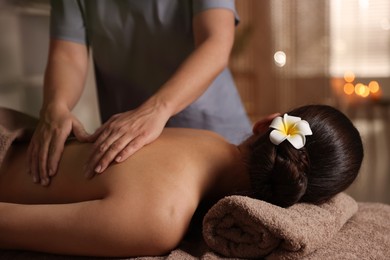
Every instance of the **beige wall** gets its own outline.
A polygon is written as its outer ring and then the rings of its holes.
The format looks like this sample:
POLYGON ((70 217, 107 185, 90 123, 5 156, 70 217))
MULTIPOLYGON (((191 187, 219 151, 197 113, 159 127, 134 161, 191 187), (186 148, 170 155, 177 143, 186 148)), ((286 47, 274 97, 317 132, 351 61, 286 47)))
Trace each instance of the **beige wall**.
MULTIPOLYGON (((42 101, 43 74, 45 69, 48 51, 49 35, 49 14, 48 7, 12 6, 0 1, 0 106, 8 107, 25 112, 31 115, 38 116, 42 101)), ((75 115, 83 122, 87 130, 91 132, 100 124, 94 81, 93 72, 90 68, 85 89, 80 101, 74 110, 75 115)))

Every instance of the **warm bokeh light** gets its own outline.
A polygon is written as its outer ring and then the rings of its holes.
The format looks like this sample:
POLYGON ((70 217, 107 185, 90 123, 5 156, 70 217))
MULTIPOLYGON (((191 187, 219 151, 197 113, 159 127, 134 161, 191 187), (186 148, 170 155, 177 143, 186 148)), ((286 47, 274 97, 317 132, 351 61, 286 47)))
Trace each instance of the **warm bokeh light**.
POLYGON ((287 57, 285 53, 286 52, 281 51, 277 51, 274 55, 274 60, 275 64, 279 67, 281 67, 285 66, 287 57))
POLYGON ((381 99, 382 95, 382 90, 380 87, 379 90, 377 92, 373 93, 374 92, 370 93, 370 98, 371 96, 374 100, 378 100, 381 99))
POLYGON ((365 87, 365 89, 363 93, 361 94, 362 98, 363 96, 364 98, 369 96, 370 95, 370 91, 369 91, 368 87, 365 87))
POLYGON ((352 83, 353 82, 355 78, 355 74, 354 73, 350 71, 346 71, 344 74, 344 80, 349 83, 352 83))
POLYGON ((382 89, 378 81, 374 80, 370 81, 368 84, 361 82, 357 82, 356 75, 351 71, 345 71, 344 76, 337 78, 332 78, 331 84, 334 92, 337 96, 344 96, 344 102, 358 102, 362 101, 361 97, 362 98, 367 101, 376 101, 381 99, 382 95, 382 89))
POLYGON ((357 83, 355 86, 355 93, 360 96, 365 97, 367 97, 370 93, 370 92, 369 88, 365 85, 361 83, 357 83))
POLYGON ((377 93, 379 91, 380 87, 378 82, 376 81, 371 81, 368 85, 368 87, 371 93, 377 93))
POLYGON ((351 83, 346 83, 345 82, 344 87, 343 89, 345 94, 349 95, 353 94, 355 90, 355 86, 351 83))

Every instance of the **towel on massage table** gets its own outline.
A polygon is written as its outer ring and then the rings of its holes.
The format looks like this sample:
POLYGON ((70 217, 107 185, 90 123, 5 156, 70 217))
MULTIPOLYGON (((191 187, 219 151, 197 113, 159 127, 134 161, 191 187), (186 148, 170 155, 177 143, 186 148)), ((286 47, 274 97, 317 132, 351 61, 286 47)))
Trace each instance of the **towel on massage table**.
POLYGON ((203 220, 203 236, 206 243, 215 251, 225 256, 231 257, 258 258, 267 256, 272 259, 295 259, 300 258, 326 245, 351 217, 358 211, 357 202, 345 193, 340 193, 327 202, 320 205, 301 203, 296 204, 288 208, 279 207, 263 201, 243 196, 231 196, 223 198, 210 209, 203 220))

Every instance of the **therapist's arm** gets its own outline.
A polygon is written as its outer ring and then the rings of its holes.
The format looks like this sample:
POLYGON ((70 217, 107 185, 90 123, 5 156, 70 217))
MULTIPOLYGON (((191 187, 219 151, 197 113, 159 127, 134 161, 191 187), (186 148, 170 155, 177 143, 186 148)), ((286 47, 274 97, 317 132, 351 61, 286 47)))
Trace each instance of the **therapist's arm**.
POLYGON ((196 49, 181 65, 173 76, 163 86, 151 100, 155 99, 167 109, 172 116, 181 111, 203 94, 215 78, 227 67, 231 50, 234 42, 235 22, 234 13, 227 9, 211 9, 206 11, 201 12, 194 17, 193 22, 194 37, 196 49))
POLYGON ((203 94, 212 82, 228 64, 230 52, 234 41, 235 23, 234 13, 227 9, 212 9, 198 13, 193 19, 193 29, 196 48, 184 61, 171 78, 156 93, 137 109, 116 115, 111 118, 95 132, 93 136, 95 143, 95 151, 90 161, 89 168, 89 178, 96 173, 102 173, 112 161, 121 162, 145 145, 155 140, 161 133, 169 118, 181 111, 203 94))
POLYGON ((76 104, 80 97, 84 87, 87 72, 88 62, 88 52, 86 46, 78 43, 52 39, 50 42, 50 47, 48 61, 45 73, 44 84, 44 93, 43 104, 41 109, 39 122, 29 146, 28 153, 29 163, 28 170, 35 182, 44 185, 48 185, 50 181, 50 177, 55 175, 62 153, 65 141, 69 134, 73 131, 77 137, 85 137, 86 133, 79 121, 72 115, 71 111, 76 104))

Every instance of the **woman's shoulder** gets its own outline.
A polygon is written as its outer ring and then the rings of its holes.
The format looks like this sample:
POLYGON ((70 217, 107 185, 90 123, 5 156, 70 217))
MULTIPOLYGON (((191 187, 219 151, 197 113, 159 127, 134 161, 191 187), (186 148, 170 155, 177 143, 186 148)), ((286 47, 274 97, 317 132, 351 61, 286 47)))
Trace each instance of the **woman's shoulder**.
POLYGON ((142 164, 143 166, 148 165, 152 161, 154 166, 159 165, 159 169, 171 167, 169 170, 171 173, 176 171, 181 172, 184 167, 187 172, 193 171, 198 172, 209 172, 214 165, 219 165, 227 161, 232 160, 232 152, 235 146, 226 141, 224 138, 212 132, 204 130, 187 129, 181 128, 171 128, 163 130, 161 136, 153 142, 145 146, 129 158, 128 162, 133 163, 142 164))
POLYGON ((166 128, 161 135, 155 142, 154 146, 154 150, 164 149, 167 154, 175 154, 175 156, 182 158, 187 158, 188 160, 197 162, 202 161, 207 161, 212 158, 217 161, 231 156, 231 151, 234 150, 235 145, 231 144, 222 136, 214 132, 206 130, 182 128, 166 128))
POLYGON ((171 138, 184 139, 181 141, 184 141, 188 139, 192 139, 193 141, 195 139, 199 141, 202 140, 207 140, 211 141, 213 140, 217 142, 225 143, 229 142, 223 137, 217 133, 209 130, 200 129, 184 128, 165 128, 161 134, 161 138, 171 138))

